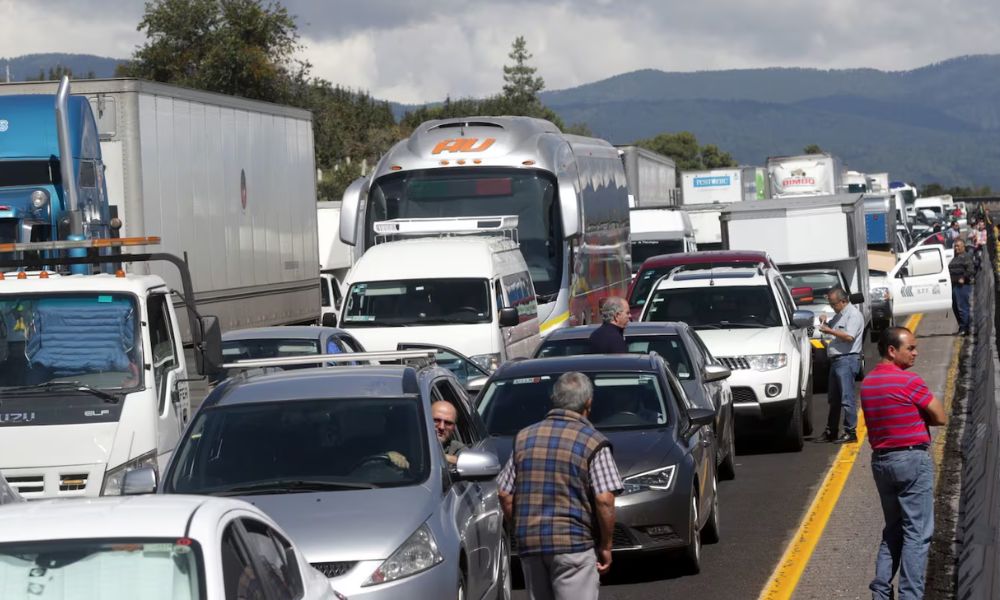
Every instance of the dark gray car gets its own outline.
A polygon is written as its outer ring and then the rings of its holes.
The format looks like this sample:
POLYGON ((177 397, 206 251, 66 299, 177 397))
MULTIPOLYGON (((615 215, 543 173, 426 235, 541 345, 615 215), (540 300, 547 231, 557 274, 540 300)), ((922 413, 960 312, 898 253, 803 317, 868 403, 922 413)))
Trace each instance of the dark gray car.
POLYGON ((616 552, 649 551, 682 549, 692 573, 700 569, 701 542, 718 542, 719 526, 716 462, 716 439, 711 426, 715 411, 699 407, 689 399, 682 386, 657 354, 639 355, 597 355, 525 360, 505 363, 491 377, 477 400, 477 409, 496 441, 501 463, 510 456, 513 438, 519 430, 543 419, 551 407, 551 388, 560 375, 569 371, 583 372, 594 382, 594 397, 590 420, 611 441, 614 457, 625 484, 625 493, 616 498, 616 523, 611 548, 616 552))
MULTIPOLYGON (((727 380, 731 371, 714 358, 693 329, 681 322, 632 322, 625 328, 625 336, 629 352, 641 354, 655 352, 663 358, 691 400, 698 406, 716 411, 714 426, 718 442, 717 462, 720 479, 731 479, 735 478, 735 440, 732 392, 727 380)), ((589 337, 597 326, 580 326, 556 330, 545 339, 536 351, 535 358, 589 354, 589 337)))

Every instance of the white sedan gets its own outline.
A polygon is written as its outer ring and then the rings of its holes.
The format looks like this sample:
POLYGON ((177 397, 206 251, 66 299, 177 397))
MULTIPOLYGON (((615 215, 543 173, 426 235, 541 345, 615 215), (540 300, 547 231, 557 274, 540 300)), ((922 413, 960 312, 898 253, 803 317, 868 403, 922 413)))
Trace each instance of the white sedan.
POLYGON ((249 504, 235 499, 177 495, 153 495, 72 500, 52 500, 3 506, 0 510, 0 598, 7 600, 33 599, 88 600, 132 599, 170 600, 345 599, 331 588, 328 579, 310 565, 271 518, 249 504))

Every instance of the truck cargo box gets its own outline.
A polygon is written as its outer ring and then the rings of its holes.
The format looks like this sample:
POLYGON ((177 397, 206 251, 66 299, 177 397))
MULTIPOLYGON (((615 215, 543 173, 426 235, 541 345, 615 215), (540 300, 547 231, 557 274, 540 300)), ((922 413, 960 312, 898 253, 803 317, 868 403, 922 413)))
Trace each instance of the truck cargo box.
POLYGON ((728 203, 753 200, 758 199, 758 185, 756 167, 740 167, 738 168, 718 169, 702 171, 684 171, 681 175, 682 204, 686 206, 699 204, 728 203))
POLYGON ((630 199, 630 207, 639 208, 666 207, 679 205, 675 162, 668 157, 637 146, 619 146, 618 149, 623 162, 630 199))
POLYGON ((866 238, 867 244, 871 246, 881 246, 892 245, 895 239, 896 231, 896 213, 893 199, 887 195, 880 195, 866 194, 864 199, 866 238))
POLYGON ((818 154, 776 157, 769 157, 767 161, 771 190, 771 196, 775 198, 831 195, 846 192, 843 182, 843 170, 840 160, 831 154, 818 154))

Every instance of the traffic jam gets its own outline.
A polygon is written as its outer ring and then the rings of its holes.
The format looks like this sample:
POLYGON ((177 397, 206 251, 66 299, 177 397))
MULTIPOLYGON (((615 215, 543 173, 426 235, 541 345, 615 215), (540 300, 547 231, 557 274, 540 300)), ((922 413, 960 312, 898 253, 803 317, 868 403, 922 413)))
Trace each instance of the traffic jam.
POLYGON ((44 156, 63 157, 56 171, 25 143, 23 178, 1 200, 0 251, 0 598, 509 598, 536 576, 538 550, 546 544, 588 552, 601 574, 639 556, 660 556, 692 577, 703 568, 703 545, 726 543, 719 483, 740 478, 738 441, 751 435, 771 453, 796 453, 827 424, 813 421, 810 399, 828 388, 831 290, 842 290, 863 317, 866 344, 910 314, 950 311, 952 295, 941 225, 966 215, 950 196, 918 198, 912 185, 849 170, 830 154, 771 157, 762 166, 679 173, 671 159, 640 148, 564 134, 549 121, 523 117, 476 117, 425 122, 389 151, 336 202, 317 202, 309 113, 301 110, 123 80, 64 82, 57 91, 42 84, 7 85, 0 96, 8 120, 52 120, 44 156), (178 118, 183 102, 215 102, 217 112, 260 129, 231 135, 148 139, 151 121, 178 118), (575 500, 586 513, 540 543, 533 501, 545 511, 564 478, 600 479, 585 472, 605 456, 607 486, 575 500), (590 459, 568 471, 541 475, 525 466, 550 459, 529 434, 553 418, 570 424, 552 436, 592 433, 590 459), (117 99, 115 114, 97 108, 88 98, 117 99), (639 171, 653 169, 663 177, 639 179, 639 171))

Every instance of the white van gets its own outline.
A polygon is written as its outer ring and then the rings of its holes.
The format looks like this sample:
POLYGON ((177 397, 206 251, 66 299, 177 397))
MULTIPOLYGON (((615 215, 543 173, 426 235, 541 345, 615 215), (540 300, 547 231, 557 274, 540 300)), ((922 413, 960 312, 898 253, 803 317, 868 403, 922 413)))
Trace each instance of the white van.
POLYGON ((373 224, 379 243, 369 249, 353 267, 343 285, 346 292, 341 311, 340 327, 349 331, 370 351, 395 350, 399 344, 414 343, 437 346, 458 351, 489 372, 508 359, 531 356, 540 340, 536 296, 527 265, 516 241, 517 216, 465 217, 445 219, 397 219, 373 224))
POLYGON ((632 208, 630 212, 630 241, 632 273, 636 273, 643 262, 650 257, 665 254, 684 253, 697 251, 697 245, 695 241, 695 232, 689 215, 682 210, 658 208, 632 208))
POLYGON ((914 203, 914 209, 917 214, 922 210, 929 210, 933 211, 935 217, 943 224, 950 215, 946 212, 944 198, 940 196, 918 197, 914 203))

